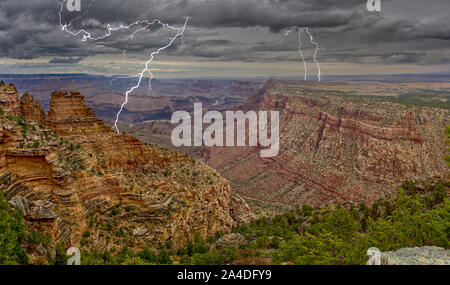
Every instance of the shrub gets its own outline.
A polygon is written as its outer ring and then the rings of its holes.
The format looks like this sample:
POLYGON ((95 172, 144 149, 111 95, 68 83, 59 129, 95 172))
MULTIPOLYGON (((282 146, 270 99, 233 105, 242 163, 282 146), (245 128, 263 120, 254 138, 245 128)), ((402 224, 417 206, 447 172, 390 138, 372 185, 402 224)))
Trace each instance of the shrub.
POLYGON ((149 247, 147 247, 145 248, 137 254, 139 258, 146 261, 147 262, 152 263, 156 263, 157 261, 157 256, 153 250, 149 247))
POLYGON ((65 242, 58 242, 56 245, 56 252, 55 257, 52 263, 54 265, 66 265, 68 260, 68 257, 66 253, 66 245, 63 243, 65 242))
POLYGON ((223 250, 222 251, 214 250, 209 251, 202 254, 198 253, 193 256, 190 261, 191 264, 198 265, 225 265, 230 263, 237 258, 238 254, 237 253, 237 249, 233 247, 231 247, 223 250))

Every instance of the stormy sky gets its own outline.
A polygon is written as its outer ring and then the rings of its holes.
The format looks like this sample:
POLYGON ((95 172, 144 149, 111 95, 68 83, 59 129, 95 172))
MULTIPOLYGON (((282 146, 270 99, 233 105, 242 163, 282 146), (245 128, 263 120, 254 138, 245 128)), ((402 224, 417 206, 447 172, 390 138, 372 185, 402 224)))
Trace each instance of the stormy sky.
MULTIPOLYGON (((247 77, 270 76, 303 76, 303 65, 299 63, 298 33, 284 34, 292 26, 307 27, 320 47, 317 54, 323 76, 335 74, 422 73, 450 71, 450 0, 381 0, 382 12, 369 12, 366 7, 367 0, 151 0, 81 0, 81 12, 71 12, 64 7, 61 17, 63 24, 72 23, 69 29, 74 32, 83 29, 95 36, 106 34, 108 23, 113 27, 129 24, 137 20, 149 20, 158 19, 173 26, 180 27, 189 18, 182 45, 181 39, 176 40, 172 47, 162 52, 151 66, 157 77, 247 77)), ((138 73, 151 52, 166 44, 174 34, 172 30, 156 25, 150 26, 144 30, 144 25, 136 26, 129 30, 118 32, 101 41, 83 41, 78 37, 61 30, 58 13, 61 7, 57 0, 0 0, 0 73, 86 73, 112 75, 128 75, 138 73), (137 29, 142 29, 132 38, 125 39, 137 29)), ((307 34, 303 33, 299 36, 311 76, 318 71, 312 59, 315 49, 307 34)))

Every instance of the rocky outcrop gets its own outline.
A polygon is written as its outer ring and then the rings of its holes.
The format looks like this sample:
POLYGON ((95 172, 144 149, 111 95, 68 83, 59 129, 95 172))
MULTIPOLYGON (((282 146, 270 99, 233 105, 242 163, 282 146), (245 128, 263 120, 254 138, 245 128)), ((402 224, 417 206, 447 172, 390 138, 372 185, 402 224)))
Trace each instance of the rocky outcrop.
POLYGON ((217 242, 217 246, 220 248, 234 247, 239 248, 239 247, 247 245, 248 242, 247 241, 241 234, 237 234, 233 233, 231 234, 227 234, 221 237, 217 242))
POLYGON ((17 209, 21 212, 23 216, 28 216, 30 212, 29 203, 29 202, 26 198, 19 196, 15 196, 9 201, 8 202, 11 206, 17 209))
POLYGON ((218 170, 231 182, 234 191, 245 196, 268 202, 279 202, 293 206, 306 204, 319 205, 330 203, 343 203, 347 201, 370 203, 377 199, 391 195, 404 180, 448 175, 449 169, 444 160, 445 143, 444 128, 450 121, 449 111, 443 109, 412 107, 379 100, 372 100, 368 97, 355 98, 331 91, 315 91, 298 83, 288 82, 269 81, 262 93, 249 98, 248 105, 242 106, 242 110, 278 110, 280 114, 280 153, 274 158, 259 158, 260 149, 247 147, 215 147, 206 149, 204 157, 207 164, 218 170))
POLYGON ((432 246, 422 246, 424 247, 404 248, 394 251, 381 252, 381 265, 450 265, 450 250, 446 250, 443 248, 432 246))
POLYGON ((85 97, 78 92, 70 92, 70 94, 65 91, 56 91, 51 94, 51 100, 48 115, 49 120, 71 120, 69 119, 77 120, 91 118, 95 118, 95 114, 92 109, 88 108, 85 104, 85 97))
POLYGON ((22 96, 20 100, 20 112, 24 117, 27 120, 34 121, 40 124, 45 124, 46 120, 46 114, 43 109, 39 102, 35 100, 34 96, 27 92, 22 95, 22 96))
POLYGON ((133 231, 133 235, 136 236, 144 236, 146 235, 148 231, 147 229, 142 227, 137 227, 139 228, 135 228, 133 231))
POLYGON ((240 197, 236 196, 238 195, 233 195, 231 203, 231 209, 230 213, 232 217, 236 222, 241 223, 247 224, 253 220, 256 219, 255 215, 251 212, 249 207, 245 201, 240 197))
POLYGON ((16 87, 15 85, 7 84, 2 83, 1 85, 0 83, 0 107, 3 112, 7 115, 9 114, 12 115, 18 115, 20 111, 19 102, 18 92, 16 87))
POLYGON ((56 214, 52 211, 52 209, 55 205, 55 204, 47 200, 37 200, 30 203, 30 211, 29 215, 31 220, 51 220, 57 218, 56 214))
POLYGON ((157 246, 170 241, 176 249, 193 240, 195 233, 205 238, 214 234, 218 231, 229 232, 236 223, 232 213, 248 210, 245 204, 233 204, 229 183, 213 169, 183 154, 145 145, 132 137, 114 132, 84 104, 84 97, 78 93, 54 92, 51 99, 49 113, 44 126, 38 126, 35 121, 19 121, 1 117, 0 132, 0 172, 1 190, 5 191, 12 206, 19 208, 24 214, 28 225, 48 235, 55 241, 65 241, 67 245, 79 246, 83 245, 98 250, 119 250, 125 243, 128 247, 138 249, 148 245, 157 246), (28 132, 23 131, 25 125, 28 132), (243 210, 235 209, 242 206, 243 210))
POLYGON ((8 203, 13 207, 20 210, 22 214, 26 219, 35 220, 50 220, 56 218, 56 214, 51 210, 55 204, 47 200, 38 200, 30 202, 28 199, 19 195, 12 198, 8 203))
POLYGON ((78 92, 71 92, 70 94, 65 91, 54 91, 51 95, 48 117, 46 124, 49 126, 52 131, 63 136, 85 135, 88 133, 96 134, 94 133, 104 133, 110 131, 110 128, 107 128, 102 121, 95 116, 95 112, 90 108, 85 105, 85 97, 78 92))

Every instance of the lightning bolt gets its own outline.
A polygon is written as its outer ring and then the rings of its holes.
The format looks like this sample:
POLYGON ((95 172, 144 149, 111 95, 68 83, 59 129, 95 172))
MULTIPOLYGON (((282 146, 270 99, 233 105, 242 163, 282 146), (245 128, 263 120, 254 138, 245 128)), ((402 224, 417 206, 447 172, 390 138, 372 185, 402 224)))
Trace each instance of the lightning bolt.
POLYGON ((149 67, 150 63, 151 63, 156 55, 157 55, 162 51, 170 47, 175 40, 179 37, 183 35, 187 25, 189 18, 186 18, 185 22, 182 28, 179 29, 175 36, 171 38, 170 42, 166 45, 157 49, 156 51, 152 52, 149 60, 145 63, 145 67, 140 74, 138 74, 139 79, 137 84, 130 89, 125 93, 126 97, 125 98, 125 102, 122 104, 120 109, 116 116, 115 127, 118 133, 119 131, 120 133, 118 126, 117 126, 121 112, 122 112, 124 107, 128 102, 128 98, 130 93, 131 93, 140 86, 142 79, 147 71, 150 75, 149 83, 153 78, 153 73, 150 71, 149 67))
POLYGON ((307 34, 310 38, 311 43, 316 46, 313 58, 318 67, 318 81, 321 81, 321 73, 320 64, 318 60, 317 59, 317 53, 319 49, 319 47, 318 43, 314 41, 312 34, 309 31, 308 27, 301 28, 296 26, 292 26, 285 34, 285 36, 288 36, 291 32, 298 31, 299 52, 299 56, 302 60, 304 67, 305 72, 304 73, 304 81, 308 80, 307 79, 307 67, 306 63, 302 49, 302 43, 301 38, 302 32, 306 32, 307 34))
POLYGON ((58 2, 60 4, 59 17, 60 29, 76 37, 81 37, 81 42, 92 41, 97 42, 110 37, 114 32, 122 30, 128 30, 136 26, 144 25, 144 27, 137 29, 124 39, 118 41, 125 41, 134 39, 134 36, 139 32, 145 30, 150 26, 158 24, 162 27, 169 29, 176 32, 175 36, 170 37, 169 43, 159 48, 155 51, 151 53, 149 58, 145 63, 145 68, 135 76, 121 77, 115 79, 122 78, 138 78, 137 84, 128 90, 125 94, 125 100, 121 105, 120 109, 116 115, 116 119, 114 125, 117 132, 121 133, 118 127, 119 117, 128 101, 130 94, 135 90, 140 87, 142 81, 145 74, 148 73, 150 77, 149 82, 149 91, 152 91, 151 82, 154 77, 153 73, 151 71, 149 66, 157 55, 171 46, 177 38, 181 37, 181 44, 184 45, 184 33, 186 29, 189 18, 187 16, 184 25, 180 28, 174 27, 157 19, 151 21, 143 20, 136 21, 128 25, 122 25, 114 27, 108 23, 106 26, 107 31, 102 35, 95 37, 89 32, 83 29, 76 31, 72 31, 70 28, 74 21, 84 16, 95 1, 93 0, 90 4, 87 11, 80 16, 75 18, 66 24, 63 24, 62 17, 63 8, 67 0, 62 0, 64 1, 58 2))

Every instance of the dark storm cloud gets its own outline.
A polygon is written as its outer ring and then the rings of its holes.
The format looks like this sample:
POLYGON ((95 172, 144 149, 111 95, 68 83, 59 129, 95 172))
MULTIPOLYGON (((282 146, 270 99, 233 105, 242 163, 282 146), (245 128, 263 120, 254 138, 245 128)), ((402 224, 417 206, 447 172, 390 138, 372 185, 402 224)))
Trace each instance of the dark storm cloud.
POLYGON ((76 64, 83 60, 86 57, 81 57, 82 56, 78 57, 72 57, 52 58, 49 62, 49 63, 60 64, 76 64))
MULTIPOLYGON (((283 32, 293 25, 309 27, 322 47, 319 53, 322 61, 336 61, 392 63, 416 63, 431 64, 449 57, 450 42, 450 20, 444 12, 450 10, 450 3, 446 0, 423 1, 419 0, 382 0, 383 12, 371 13, 365 9, 366 0, 228 0, 94 0, 82 0, 82 14, 92 2, 89 12, 73 22, 72 29, 87 29, 95 35, 104 34, 106 24, 128 24, 138 19, 151 19, 158 18, 173 25, 181 25, 186 17, 190 17, 189 28, 186 32, 184 48, 175 47, 166 51, 170 54, 183 55, 215 60, 270 61, 291 60, 296 58, 297 43, 295 36, 284 37, 283 32), (238 29, 245 32, 231 39, 224 33, 228 29, 238 29), (267 33, 267 37, 255 36, 254 29, 267 33)), ((98 54, 119 54, 124 50, 143 53, 160 46, 161 41, 167 38, 168 32, 152 26, 152 32, 138 34, 133 41, 117 41, 121 35, 100 43, 84 43, 60 30, 58 15, 59 6, 56 0, 36 0, 30 1, 0 0, 0 57, 27 59, 44 56, 54 57, 49 63, 78 63, 87 56, 98 54)), ((67 23, 81 14, 63 11, 63 22, 67 23)))

